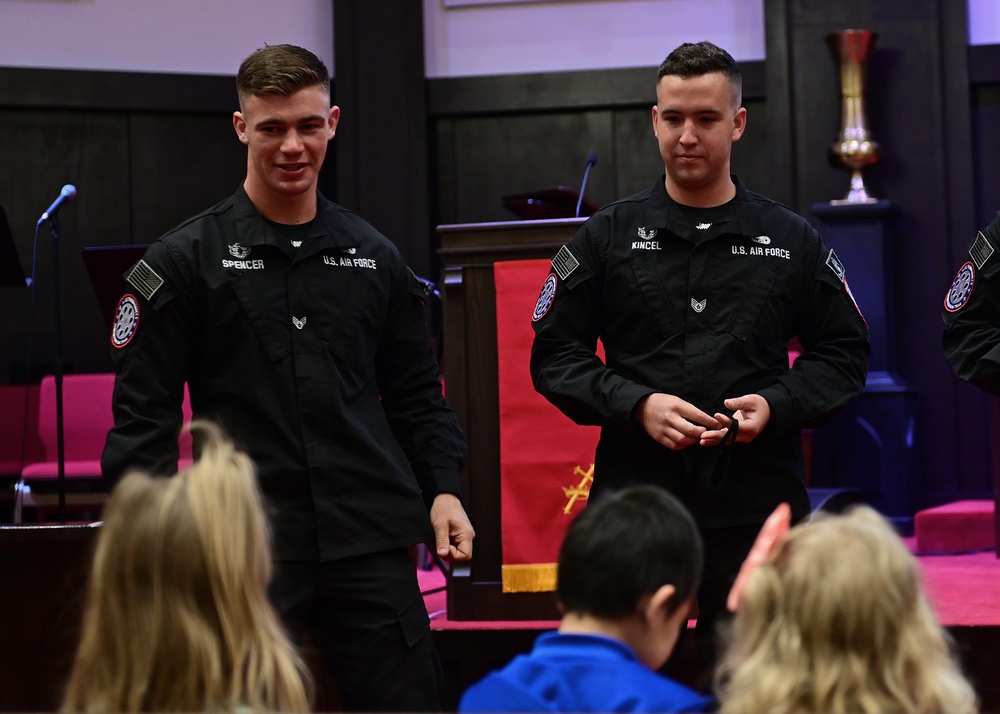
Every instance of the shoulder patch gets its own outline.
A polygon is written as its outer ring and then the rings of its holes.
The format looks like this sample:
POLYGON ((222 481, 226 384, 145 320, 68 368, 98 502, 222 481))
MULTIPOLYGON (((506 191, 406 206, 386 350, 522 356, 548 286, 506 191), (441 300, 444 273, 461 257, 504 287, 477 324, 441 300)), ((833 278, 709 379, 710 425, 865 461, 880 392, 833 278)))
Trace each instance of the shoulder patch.
POLYGON ((969 254, 977 269, 981 270, 989 258, 991 257, 995 250, 984 233, 979 231, 976 239, 969 250, 969 254))
POLYGON ((120 300, 116 309, 115 320, 112 328, 111 337, 112 345, 118 349, 124 348, 131 340, 137 331, 139 318, 139 305, 135 296, 131 294, 126 294, 120 300))
POLYGON ((833 249, 830 249, 825 264, 835 275, 840 280, 844 280, 846 273, 846 268, 836 255, 833 249))
POLYGON ((966 305, 972 293, 975 283, 975 268, 972 262, 965 262, 960 268, 954 279, 952 284, 944 299, 944 308, 949 312, 957 312, 966 305))
POLYGON ((556 273, 562 280, 566 280, 579 266, 580 262, 567 246, 563 245, 551 261, 552 266, 556 273))
POLYGON ((552 305, 554 300, 557 284, 557 278, 555 274, 550 273, 543 284, 532 315, 532 321, 536 322, 545 316, 552 305))
POLYGON ((126 277, 126 281, 141 295, 148 301, 165 282, 144 260, 140 260, 132 269, 126 277))

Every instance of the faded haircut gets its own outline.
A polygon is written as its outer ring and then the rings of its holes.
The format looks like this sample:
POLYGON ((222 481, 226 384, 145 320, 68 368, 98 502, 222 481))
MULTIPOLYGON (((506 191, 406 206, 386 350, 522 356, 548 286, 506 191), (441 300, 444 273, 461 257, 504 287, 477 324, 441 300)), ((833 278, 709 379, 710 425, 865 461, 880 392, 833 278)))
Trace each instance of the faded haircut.
POLYGON ((736 109, 742 102, 742 73, 739 65, 727 51, 708 41, 702 41, 695 43, 684 43, 673 50, 659 66, 657 74, 657 83, 665 76, 677 76, 689 78, 717 72, 722 73, 729 81, 733 90, 736 109))
POLYGON ((328 96, 330 92, 330 77, 328 69, 320 58, 310 51, 298 46, 287 44, 263 46, 243 60, 237 75, 237 87, 241 108, 245 99, 250 96, 264 96, 269 95, 288 96, 302 89, 319 85, 328 96))

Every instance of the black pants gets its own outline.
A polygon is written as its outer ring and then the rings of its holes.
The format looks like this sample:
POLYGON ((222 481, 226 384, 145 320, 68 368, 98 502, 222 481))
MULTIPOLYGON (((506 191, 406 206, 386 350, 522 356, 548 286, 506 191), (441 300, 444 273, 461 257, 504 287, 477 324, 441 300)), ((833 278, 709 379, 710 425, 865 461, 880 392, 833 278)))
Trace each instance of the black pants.
POLYGON ((341 707, 346 711, 441 711, 442 670, 431 635, 428 616, 420 593, 413 562, 405 548, 323 563, 278 562, 271 590, 271 600, 283 619, 293 639, 301 645, 304 634, 309 636, 317 650, 328 675, 337 682, 341 707))
POLYGON ((761 528, 760 524, 702 530, 705 558, 705 564, 701 586, 698 591, 698 613, 694 635, 702 670, 702 690, 707 691, 718 659, 720 638, 731 615, 726 608, 726 600, 737 575, 761 528))

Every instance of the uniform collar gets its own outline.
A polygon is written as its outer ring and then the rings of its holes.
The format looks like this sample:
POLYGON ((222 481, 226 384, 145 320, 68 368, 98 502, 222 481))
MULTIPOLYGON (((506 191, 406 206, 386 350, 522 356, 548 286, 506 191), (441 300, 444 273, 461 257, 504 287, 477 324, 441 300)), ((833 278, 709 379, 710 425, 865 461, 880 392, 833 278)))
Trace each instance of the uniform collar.
MULTIPOLYGON (((761 218, 758 203, 737 175, 731 173, 731 177, 736 187, 736 199, 733 205, 734 214, 741 234, 750 237, 760 235, 766 232, 761 218)), ((670 225, 675 211, 678 204, 670 198, 665 189, 665 175, 661 175, 660 179, 653 186, 651 192, 652 201, 646 212, 646 227, 666 228, 670 225)))
MULTIPOLYGON (((308 237, 310 246, 309 253, 331 248, 338 249, 356 248, 361 244, 356 236, 352 234, 343 218, 341 208, 327 199, 317 190, 317 209, 320 220, 314 224, 314 229, 308 237)), ((240 238, 240 242, 248 246, 263 245, 271 245, 284 249, 284 245, 278 245, 283 239, 267 227, 267 221, 251 201, 241 185, 234 196, 233 202, 237 233, 240 238)))

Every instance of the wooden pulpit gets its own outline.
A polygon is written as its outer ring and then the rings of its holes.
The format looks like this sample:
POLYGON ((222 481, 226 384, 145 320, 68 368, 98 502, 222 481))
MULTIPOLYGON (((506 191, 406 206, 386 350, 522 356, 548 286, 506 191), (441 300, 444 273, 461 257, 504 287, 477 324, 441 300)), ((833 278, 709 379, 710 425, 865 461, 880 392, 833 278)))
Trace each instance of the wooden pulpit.
POLYGON ((442 263, 443 335, 442 362, 448 404, 456 413, 469 444, 469 461, 463 475, 463 492, 465 507, 476 531, 472 563, 455 565, 447 579, 448 617, 453 620, 550 620, 559 619, 553 593, 502 593, 501 579, 500 460, 496 305, 493 266, 498 261, 549 258, 576 233, 584 218, 559 219, 438 226, 442 246, 438 252, 442 263))
POLYGON ((78 644, 92 550, 99 528, 93 525, 25 525, 21 526, 0 526, 0 610, 3 620, 0 632, 0 712, 53 712, 59 708, 78 644))

